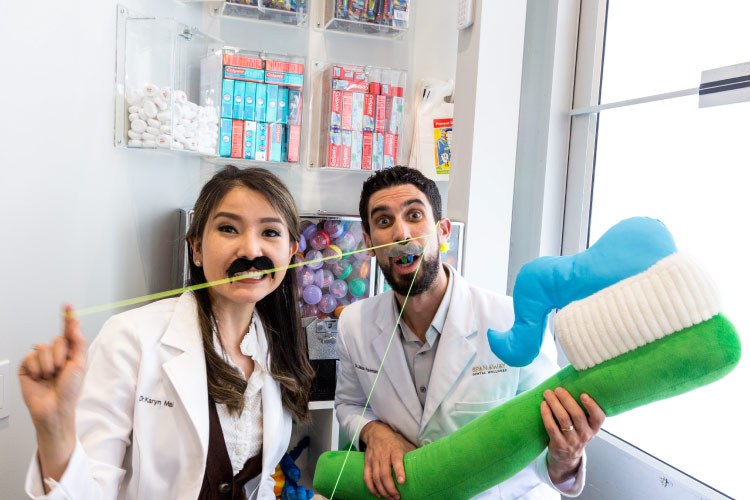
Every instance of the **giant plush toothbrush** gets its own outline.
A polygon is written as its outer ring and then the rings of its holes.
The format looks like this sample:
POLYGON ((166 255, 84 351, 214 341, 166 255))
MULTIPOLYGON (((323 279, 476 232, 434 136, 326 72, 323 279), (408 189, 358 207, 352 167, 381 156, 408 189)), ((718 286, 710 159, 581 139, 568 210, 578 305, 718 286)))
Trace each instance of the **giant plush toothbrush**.
MULTIPOLYGON (((577 400, 582 392, 591 395, 608 417, 718 381, 740 361, 740 340, 735 328, 721 313, 717 289, 702 267, 688 256, 678 252, 671 235, 661 222, 646 218, 632 218, 615 225, 590 249, 574 256, 538 258, 524 266, 518 276, 514 290, 515 324, 508 332, 488 331, 491 349, 503 362, 516 367, 530 363, 539 353, 549 311, 559 308, 555 323, 558 339, 571 364, 537 386, 478 418, 451 435, 409 453, 403 458, 407 481, 398 487, 403 500, 429 499, 465 500, 515 475, 543 451, 549 440, 538 410, 545 390, 564 386, 577 400)), ((352 451, 336 488, 335 499, 354 500, 374 498, 363 483, 364 454, 352 451)), ((324 496, 331 496, 347 452, 329 452, 320 457, 316 469, 313 488, 324 496)))

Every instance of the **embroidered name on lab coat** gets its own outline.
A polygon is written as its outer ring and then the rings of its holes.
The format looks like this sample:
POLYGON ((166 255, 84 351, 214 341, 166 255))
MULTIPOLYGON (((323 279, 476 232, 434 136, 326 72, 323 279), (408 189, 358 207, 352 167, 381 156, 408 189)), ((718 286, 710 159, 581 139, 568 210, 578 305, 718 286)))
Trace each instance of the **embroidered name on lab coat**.
POLYGON ((503 363, 496 363, 498 364, 478 365, 472 367, 472 376, 484 375, 489 374, 498 373, 502 373, 507 371, 507 365, 503 363))
POLYGON ((355 368, 371 373, 377 373, 377 370, 376 370, 362 366, 362 365, 355 363, 354 364, 355 368))
POLYGON ((170 408, 174 407, 174 402, 166 400, 157 400, 141 395, 140 394, 138 402, 142 402, 154 406, 161 406, 170 407, 170 408))

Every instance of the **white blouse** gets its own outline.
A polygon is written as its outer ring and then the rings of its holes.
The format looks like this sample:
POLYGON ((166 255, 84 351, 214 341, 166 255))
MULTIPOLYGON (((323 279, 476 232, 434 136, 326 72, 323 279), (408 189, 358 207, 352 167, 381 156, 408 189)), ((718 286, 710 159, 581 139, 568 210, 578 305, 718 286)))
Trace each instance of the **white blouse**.
MULTIPOLYGON (((241 415, 231 414, 225 404, 216 404, 218 414, 225 442, 235 476, 244 466, 246 461, 250 458, 261 453, 263 428, 261 389, 267 376, 267 351, 261 348, 257 337, 265 334, 259 316, 254 312, 249 329, 242 341, 240 347, 242 354, 251 357, 254 362, 254 369, 250 377, 244 395, 245 403, 241 415)), ((219 343, 218 336, 214 333, 214 347, 226 362, 241 372, 243 377, 248 378, 231 359, 219 343)))

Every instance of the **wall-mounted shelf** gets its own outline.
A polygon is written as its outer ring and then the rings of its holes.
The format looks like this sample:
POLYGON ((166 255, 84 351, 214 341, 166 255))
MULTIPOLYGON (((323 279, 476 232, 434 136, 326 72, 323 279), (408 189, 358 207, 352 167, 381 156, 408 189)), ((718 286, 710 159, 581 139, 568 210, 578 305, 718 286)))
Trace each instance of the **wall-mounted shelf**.
POLYGON ((296 0, 294 10, 279 8, 272 7, 273 2, 264 2, 270 4, 265 6, 263 2, 242 2, 244 3, 229 1, 224 2, 213 8, 214 14, 224 17, 237 19, 268 22, 289 26, 306 26, 308 22, 307 2, 303 0, 296 0))

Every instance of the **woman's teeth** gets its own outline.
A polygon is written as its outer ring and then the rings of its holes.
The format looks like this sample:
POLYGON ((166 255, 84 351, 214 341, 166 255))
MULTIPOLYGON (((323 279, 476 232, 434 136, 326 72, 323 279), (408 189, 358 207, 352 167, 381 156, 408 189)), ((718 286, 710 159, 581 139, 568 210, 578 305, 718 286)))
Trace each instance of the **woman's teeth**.
POLYGON ((233 277, 241 277, 241 279, 259 279, 263 277, 264 273, 256 271, 252 272, 245 271, 245 272, 236 273, 233 277))

